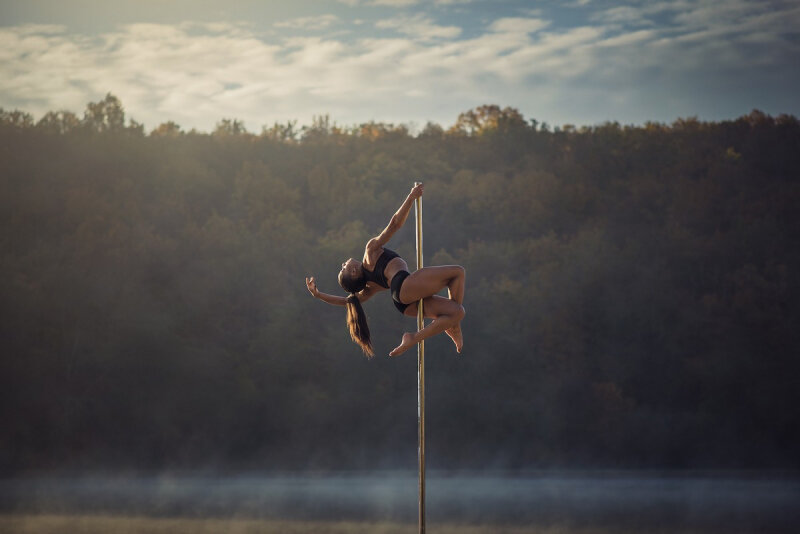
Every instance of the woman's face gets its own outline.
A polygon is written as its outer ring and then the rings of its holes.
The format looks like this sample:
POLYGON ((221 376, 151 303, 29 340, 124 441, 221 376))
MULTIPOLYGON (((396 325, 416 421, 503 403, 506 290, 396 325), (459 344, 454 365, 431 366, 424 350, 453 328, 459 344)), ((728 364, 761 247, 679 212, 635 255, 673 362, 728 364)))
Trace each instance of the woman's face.
POLYGON ((360 277, 361 262, 358 261, 352 258, 351 258, 342 264, 341 272, 346 275, 352 279, 360 277))

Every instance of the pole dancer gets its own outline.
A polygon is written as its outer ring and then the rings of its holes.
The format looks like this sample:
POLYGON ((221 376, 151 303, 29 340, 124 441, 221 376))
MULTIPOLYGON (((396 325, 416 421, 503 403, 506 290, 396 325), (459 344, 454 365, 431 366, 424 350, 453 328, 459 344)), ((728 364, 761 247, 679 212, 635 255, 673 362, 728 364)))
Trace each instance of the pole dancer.
POLYGON ((465 284, 465 272, 463 267, 456 265, 434 266, 421 268, 410 274, 406 261, 393 251, 384 247, 390 239, 404 224, 415 200, 421 198, 424 185, 420 183, 415 185, 383 231, 368 241, 361 261, 351 258, 342 264, 338 277, 339 284, 349 295, 345 297, 319 292, 314 276, 306 277, 307 288, 314 297, 332 305, 345 306, 347 314, 347 326, 353 341, 359 345, 368 357, 374 356, 368 324, 361 304, 379 292, 390 289, 392 300, 398 311, 410 317, 417 317, 419 300, 423 303, 424 317, 433 321, 417 332, 404 332, 400 344, 390 352, 389 356, 398 356, 419 342, 443 331, 451 338, 458 352, 462 351, 463 341, 460 323, 465 314, 463 303, 465 284), (449 298, 436 295, 446 286, 449 298))

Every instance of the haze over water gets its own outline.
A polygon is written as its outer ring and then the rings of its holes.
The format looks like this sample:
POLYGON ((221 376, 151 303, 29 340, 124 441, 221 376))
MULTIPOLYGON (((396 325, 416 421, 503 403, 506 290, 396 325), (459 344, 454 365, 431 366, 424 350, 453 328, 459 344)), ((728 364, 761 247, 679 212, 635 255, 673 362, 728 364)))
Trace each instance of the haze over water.
MULTIPOLYGON (((431 471, 427 479, 427 515, 430 522, 494 525, 552 525, 557 524, 649 528, 729 529, 733 531, 790 532, 800 526, 800 481, 796 477, 753 473, 679 473, 655 475, 647 472, 619 472, 561 473, 557 472, 473 474, 450 475, 431 471)), ((305 474, 266 476, 211 477, 183 475, 128 478, 96 476, 34 478, 1 482, 2 512, 74 514, 78 513, 167 517, 207 518, 232 517, 274 519, 415 522, 417 510, 417 481, 415 473, 379 472, 367 474, 305 474)))

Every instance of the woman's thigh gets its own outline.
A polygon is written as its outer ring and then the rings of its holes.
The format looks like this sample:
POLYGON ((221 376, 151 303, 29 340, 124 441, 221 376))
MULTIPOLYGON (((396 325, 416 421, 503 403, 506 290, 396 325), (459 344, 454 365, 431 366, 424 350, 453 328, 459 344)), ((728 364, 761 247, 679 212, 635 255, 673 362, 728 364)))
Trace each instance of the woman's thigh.
MULTIPOLYGON (((461 306, 454 301, 438 295, 434 295, 423 299, 423 309, 425 318, 434 319, 442 315, 456 315, 460 310, 461 306)), ((417 302, 415 301, 405 309, 404 314, 411 317, 417 317, 417 302)))
POLYGON ((449 281, 463 273, 463 268, 456 265, 447 265, 445 266, 436 266, 426 267, 410 274, 404 281, 400 291, 400 298, 402 302, 411 302, 434 295, 446 287, 449 281))

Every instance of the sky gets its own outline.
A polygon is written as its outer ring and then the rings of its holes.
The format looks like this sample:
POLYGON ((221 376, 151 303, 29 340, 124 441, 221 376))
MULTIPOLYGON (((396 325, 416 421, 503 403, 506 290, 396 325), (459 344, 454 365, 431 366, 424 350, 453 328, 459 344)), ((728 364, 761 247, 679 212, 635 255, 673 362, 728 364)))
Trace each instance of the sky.
POLYGON ((241 119, 249 131, 259 133, 262 127, 295 119, 300 126, 323 114, 344 127, 371 121, 408 125, 413 131, 432 121, 446 127, 455 123, 459 113, 486 104, 515 107, 526 117, 554 125, 594 125, 610 120, 633 125, 695 116, 703 120, 733 119, 757 109, 773 115, 784 113, 800 116, 800 3, 795 0, 639 0, 620 2, 597 0, 278 0, 106 0, 0 0, 0 108, 27 110, 37 120, 48 111, 69 110, 81 116, 88 102, 100 101, 109 91, 121 100, 127 115, 151 129, 172 120, 186 130, 211 131, 221 119, 241 119))

